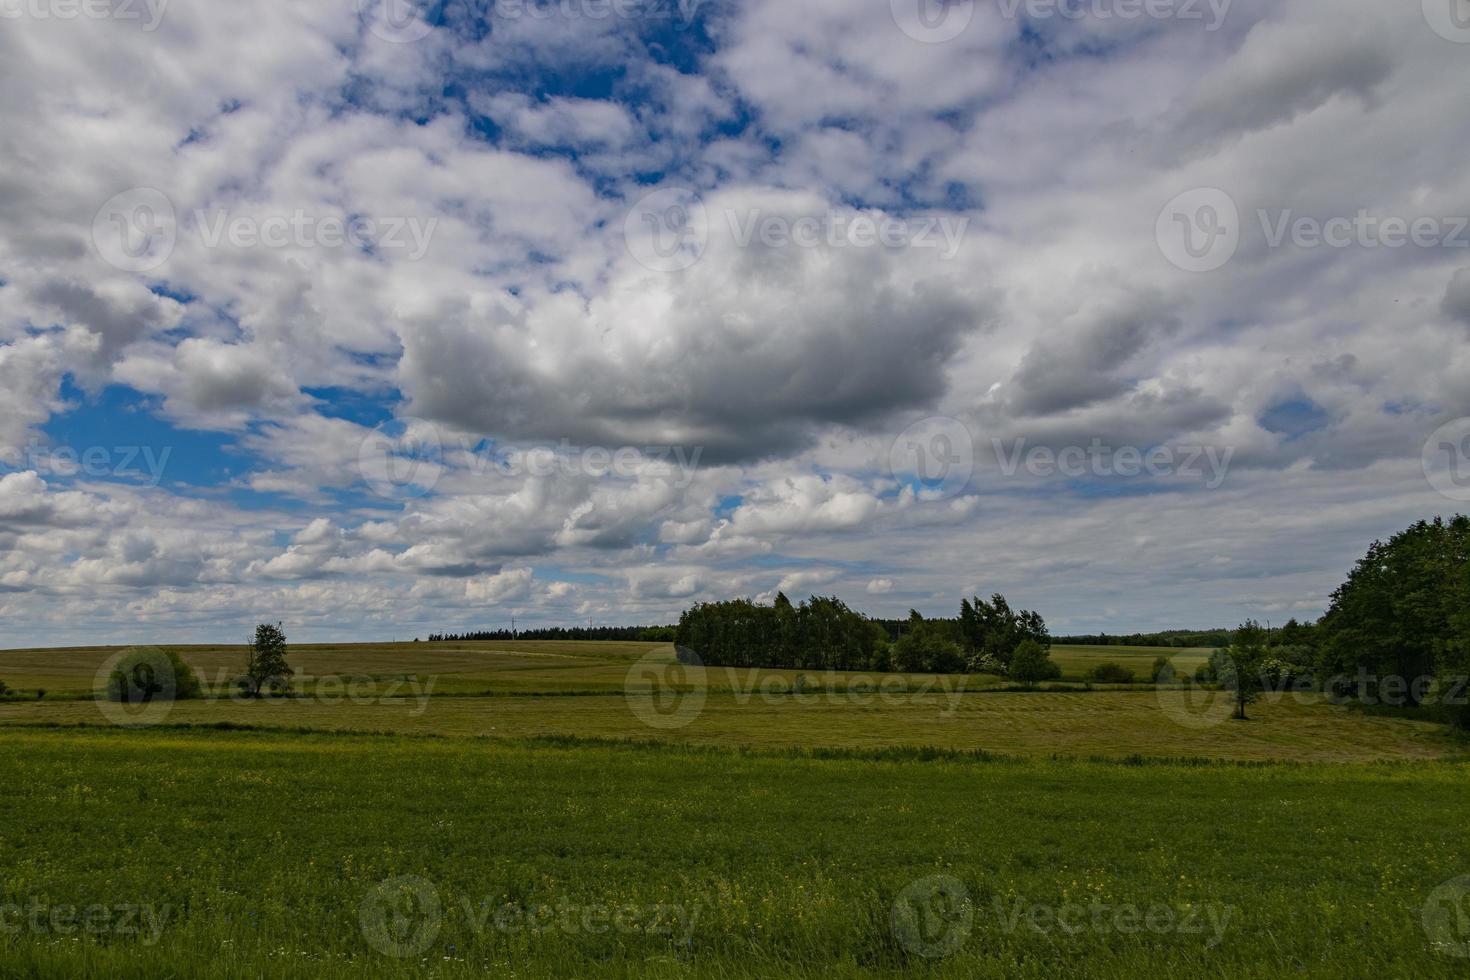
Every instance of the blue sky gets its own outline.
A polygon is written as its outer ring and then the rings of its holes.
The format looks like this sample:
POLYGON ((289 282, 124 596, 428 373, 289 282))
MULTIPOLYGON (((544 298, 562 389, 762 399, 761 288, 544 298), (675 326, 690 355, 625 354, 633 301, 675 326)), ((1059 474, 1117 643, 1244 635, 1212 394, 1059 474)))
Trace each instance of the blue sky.
POLYGON ((1441 453, 1470 412, 1470 246, 1453 233, 1470 206, 1458 96, 1469 40, 1420 12, 1361 0, 1160 4, 1149 18, 1104 0, 1069 18, 1044 3, 910 1, 415 4, 407 0, 188 7, 151 0, 136 17, 56 18, 34 4, 0 36, 5 164, 0 216, 0 645, 237 640, 256 621, 283 620, 295 639, 376 639, 517 623, 665 623, 699 599, 832 593, 873 614, 952 613, 963 595, 1000 591, 1047 616, 1055 632, 1114 632, 1314 616, 1367 543, 1422 517, 1465 509, 1441 453), (1420 240, 1385 245, 1384 220, 1421 228, 1420 240), (1312 229, 1350 229, 1330 245, 1312 229))

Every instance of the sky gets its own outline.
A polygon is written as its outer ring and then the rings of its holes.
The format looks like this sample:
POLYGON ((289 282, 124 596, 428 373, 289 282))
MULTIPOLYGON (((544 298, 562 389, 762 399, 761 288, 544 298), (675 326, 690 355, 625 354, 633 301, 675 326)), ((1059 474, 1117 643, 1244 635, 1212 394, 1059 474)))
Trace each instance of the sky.
POLYGON ((0 0, 0 647, 243 641, 255 623, 281 621, 293 640, 403 639, 484 626, 663 623, 697 600, 833 594, 871 615, 954 615, 962 596, 997 592, 1045 616, 1054 633, 1115 632, 1316 617, 1370 541, 1470 502, 1470 124, 1470 7, 1461 0, 480 0, 416 4, 406 0, 0 0))

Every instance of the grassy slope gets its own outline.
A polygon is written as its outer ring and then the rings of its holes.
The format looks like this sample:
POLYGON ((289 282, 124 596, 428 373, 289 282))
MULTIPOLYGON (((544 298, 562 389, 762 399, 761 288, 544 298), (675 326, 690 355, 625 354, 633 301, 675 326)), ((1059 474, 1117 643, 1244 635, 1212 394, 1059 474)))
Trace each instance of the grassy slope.
POLYGON ((1470 770, 1453 763, 1333 766, 1133 766, 1081 762, 797 757, 676 748, 565 747, 454 740, 239 733, 9 731, 0 738, 0 875, 7 897, 73 904, 140 902, 174 907, 158 946, 0 933, 0 975, 329 976, 415 972, 439 975, 608 976, 884 975, 910 970, 926 976, 1453 976, 1464 963, 1432 952, 1419 920, 1426 897, 1438 883, 1470 870, 1470 770), (1211 947, 1208 935, 1083 930, 1075 935, 1004 930, 999 912, 1025 903, 1233 908, 1223 943, 1211 947), (589 935, 584 930, 505 933, 471 927, 468 908, 548 904, 699 908, 690 936, 589 935), (974 904, 974 926, 958 952, 932 966, 909 955, 889 927, 890 906, 906 884, 938 872, 963 880, 974 904), (380 880, 414 874, 432 881, 446 910, 442 930, 422 957, 399 963, 372 950, 361 933, 359 906, 380 880))

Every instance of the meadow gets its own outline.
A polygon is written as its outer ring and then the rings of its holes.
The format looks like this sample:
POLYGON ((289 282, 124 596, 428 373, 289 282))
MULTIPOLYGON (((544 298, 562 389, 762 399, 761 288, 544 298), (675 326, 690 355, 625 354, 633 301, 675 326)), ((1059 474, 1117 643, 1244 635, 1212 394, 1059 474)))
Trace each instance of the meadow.
MULTIPOLYGON (((0 677, 21 694, 0 707, 0 976, 750 976, 1450 976, 1463 974, 1470 943, 1457 915, 1470 888, 1469 765, 1462 742, 1437 725, 1365 714, 1305 697, 1264 701, 1246 723, 1226 721, 1167 690, 1081 686, 1096 649, 1056 648, 1069 679, 1047 691, 1012 691, 995 679, 675 670, 670 649, 652 644, 515 643, 293 647, 298 697, 253 702, 223 697, 174 704, 158 726, 118 727, 91 696, 97 672, 115 650, 0 651, 0 677), (674 683, 648 685, 650 669, 674 683)), ((238 648, 179 648, 208 681, 238 668, 238 648)), ((1151 663, 1158 650, 1106 648, 1106 660, 1151 663)))

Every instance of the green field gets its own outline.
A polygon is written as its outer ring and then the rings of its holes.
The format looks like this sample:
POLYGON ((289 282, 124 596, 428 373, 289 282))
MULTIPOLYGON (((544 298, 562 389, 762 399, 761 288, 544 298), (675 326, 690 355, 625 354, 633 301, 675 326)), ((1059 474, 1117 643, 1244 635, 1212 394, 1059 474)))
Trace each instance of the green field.
MULTIPOLYGON (((1458 876, 1470 874, 1470 770, 1463 743, 1438 725, 1364 714, 1309 698, 1267 698, 1245 723, 1225 721, 1168 688, 1005 690, 1000 680, 809 673, 673 669, 671 648, 644 644, 514 643, 293 647, 298 696, 275 701, 207 700, 174 704, 156 727, 117 727, 90 694, 111 649, 0 652, 0 678, 26 694, 0 704, 0 975, 7 976, 843 976, 1463 976, 1458 876), (646 683, 650 669, 675 681, 662 689, 646 683)), ((1149 666, 1157 650, 1056 648, 1068 674, 1087 669, 1088 658, 1149 666)), ((239 649, 194 647, 182 651, 210 682, 239 670, 239 649)))

